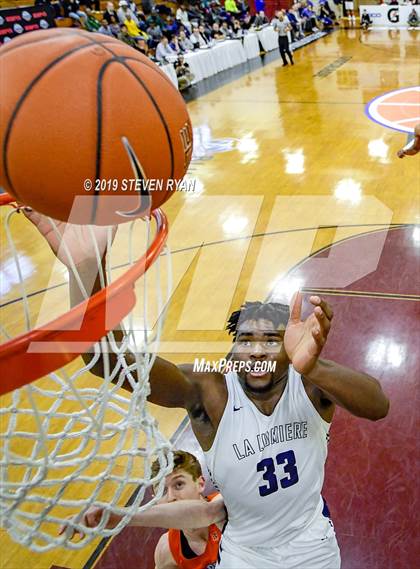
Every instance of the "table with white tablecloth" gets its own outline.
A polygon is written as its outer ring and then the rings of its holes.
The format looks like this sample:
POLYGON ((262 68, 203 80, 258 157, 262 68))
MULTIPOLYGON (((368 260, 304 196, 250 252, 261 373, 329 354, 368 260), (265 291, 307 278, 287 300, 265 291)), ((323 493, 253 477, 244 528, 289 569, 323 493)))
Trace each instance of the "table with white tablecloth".
POLYGON ((246 55, 247 59, 252 59, 259 56, 260 52, 258 37, 255 32, 249 32, 244 36, 243 45, 246 55))
POLYGON ((216 44, 211 50, 215 59, 215 64, 218 72, 225 70, 240 64, 246 62, 247 58, 241 40, 237 39, 238 40, 228 40, 216 44))
POLYGON ((206 49, 202 49, 185 54, 184 57, 185 62, 189 64, 190 70, 194 76, 193 83, 196 83, 217 73, 217 70, 211 48, 206 49))
POLYGON ((268 26, 256 32, 260 41, 265 51, 271 51, 278 48, 278 34, 272 26, 268 26))
POLYGON ((216 43, 213 47, 205 49, 201 49, 184 55, 185 62, 187 62, 194 77, 193 83, 197 82, 214 75, 220 72, 245 62, 247 59, 246 53, 240 40, 224 40, 226 41, 216 43))
POLYGON ((170 79, 175 86, 177 89, 178 87, 178 81, 175 69, 173 64, 169 63, 164 65, 160 66, 160 68, 170 79))

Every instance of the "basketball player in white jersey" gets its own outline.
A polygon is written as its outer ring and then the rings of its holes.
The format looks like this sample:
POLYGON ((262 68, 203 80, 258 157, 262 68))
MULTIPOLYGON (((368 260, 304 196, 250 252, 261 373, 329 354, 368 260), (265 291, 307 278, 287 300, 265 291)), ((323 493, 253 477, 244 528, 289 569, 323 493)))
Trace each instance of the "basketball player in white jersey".
MULTIPOLYGON (((222 537, 218 569, 340 569, 340 555, 333 527, 321 496, 329 430, 336 404, 359 417, 377 421, 388 415, 389 403, 377 380, 366 374, 319 358, 330 329, 333 313, 331 307, 317 296, 311 296, 312 314, 301 322, 302 297, 299 293, 294 299, 290 315, 287 306, 274 303, 247 303, 230 317, 228 328, 233 335, 232 360, 248 366, 238 373, 195 372, 193 364, 177 365, 158 357, 150 373, 150 401, 161 406, 186 408, 192 428, 204 452, 211 476, 223 496, 228 514, 228 522, 222 537), (275 370, 263 373, 258 366, 263 362, 275 362, 275 370)), ((93 247, 87 229, 68 226, 65 239, 85 284, 95 292, 100 286, 93 247)), ((59 241, 44 218, 33 211, 28 216, 46 238, 54 252, 66 264, 67 256, 60 254, 59 241)), ((77 283, 69 270, 71 303, 76 304, 83 300, 77 283)), ((96 227, 100 250, 105 250, 106 232, 96 227)), ((100 376, 104 375, 100 359, 92 371, 100 376)), ((65 223, 58 223, 59 231, 64 232, 65 223)))

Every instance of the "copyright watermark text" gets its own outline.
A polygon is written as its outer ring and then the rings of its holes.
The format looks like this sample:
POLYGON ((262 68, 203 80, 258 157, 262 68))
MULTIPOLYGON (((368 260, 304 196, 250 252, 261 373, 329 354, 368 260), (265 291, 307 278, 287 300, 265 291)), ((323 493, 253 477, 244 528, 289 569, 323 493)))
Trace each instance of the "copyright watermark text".
POLYGON ((170 179, 166 180, 160 179, 138 179, 134 178, 130 179, 93 179, 86 178, 83 183, 84 190, 87 192, 93 191, 98 192, 156 192, 161 191, 165 192, 172 191, 187 192, 191 193, 195 192, 196 183, 196 179, 186 179, 180 180, 170 179))

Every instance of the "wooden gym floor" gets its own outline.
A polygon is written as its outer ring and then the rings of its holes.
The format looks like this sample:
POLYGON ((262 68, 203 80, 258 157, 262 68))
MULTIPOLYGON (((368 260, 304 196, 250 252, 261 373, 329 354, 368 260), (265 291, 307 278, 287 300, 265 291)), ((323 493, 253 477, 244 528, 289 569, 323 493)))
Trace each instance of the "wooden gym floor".
MULTIPOLYGON (((371 424, 339 412, 332 431, 325 495, 330 505, 342 549, 343 569, 415 569, 416 475, 414 471, 418 409, 418 334, 420 225, 419 200, 420 191, 419 157, 398 159, 395 152, 406 143, 406 135, 372 122, 363 111, 366 103, 382 93, 419 84, 418 31, 376 31, 361 35, 359 30, 340 30, 296 52, 294 67, 282 68, 280 58, 188 103, 195 134, 195 157, 189 176, 197 181, 194 194, 177 194, 164 206, 171 222, 170 245, 173 252, 174 286, 163 337, 164 355, 176 362, 191 361, 196 355, 215 359, 227 353, 230 341, 223 328, 226 317, 246 299, 288 298, 296 286, 320 292, 334 306, 336 317, 325 355, 376 375, 391 398, 391 413, 383 423, 371 424)), ((94 554, 99 541, 77 553, 61 550, 35 555, 12 542, 4 531, 0 534, 0 569, 101 568, 150 569, 156 533, 129 529, 94 554)), ((56 264, 26 220, 20 218, 18 250, 24 266, 26 282, 36 307, 49 295, 57 311, 68 309, 66 271, 56 264)), ((2 319, 9 321, 18 306, 20 294, 6 248, 2 254, 2 319)), ((166 436, 172 436, 184 418, 183 411, 152 408, 166 436)), ((176 443, 184 448, 196 448, 186 425, 176 443)))

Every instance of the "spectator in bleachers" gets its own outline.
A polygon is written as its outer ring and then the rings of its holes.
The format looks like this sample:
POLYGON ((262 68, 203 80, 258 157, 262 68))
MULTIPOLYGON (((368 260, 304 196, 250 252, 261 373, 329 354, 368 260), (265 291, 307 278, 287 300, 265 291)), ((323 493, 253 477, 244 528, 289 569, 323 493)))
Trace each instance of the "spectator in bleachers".
POLYGON ((211 35, 212 39, 216 40, 220 40, 225 39, 225 38, 224 34, 220 31, 219 23, 215 22, 212 27, 211 35))
POLYGON ((319 5, 319 15, 318 20, 322 23, 323 27, 323 29, 332 29, 334 25, 334 23, 330 16, 330 15, 323 1, 321 1, 319 5))
POLYGON ((305 32, 317 32, 320 30, 317 26, 316 19, 316 15, 305 1, 300 3, 300 7, 298 9, 301 17, 304 23, 304 28, 305 32))
POLYGON ((211 30, 207 30, 205 26, 202 24, 201 23, 198 27, 200 33, 202 37, 203 37, 207 44, 211 43, 211 30))
POLYGON ((139 23, 137 16, 133 13, 131 9, 129 8, 127 0, 120 0, 119 4, 119 8, 117 11, 117 15, 119 20, 121 24, 125 24, 124 23, 127 17, 127 15, 130 15, 132 20, 136 23, 137 27, 139 23))
POLYGON ((230 13, 233 14, 238 14, 240 11, 237 6, 235 0, 225 0, 225 10, 230 13))
POLYGON ((226 20, 222 22, 222 27, 221 25, 220 31, 223 35, 225 39, 229 39, 233 37, 233 33, 231 27, 229 26, 227 21, 226 20))
POLYGON ((83 21, 84 25, 87 20, 87 14, 80 9, 80 4, 79 0, 64 0, 62 4, 63 6, 64 15, 73 19, 74 20, 83 21))
POLYGON ((142 39, 137 40, 137 48, 139 52, 140 52, 147 57, 149 56, 149 48, 145 39, 141 38, 142 39))
POLYGON ((149 14, 152 12, 154 5, 154 0, 142 0, 142 7, 144 14, 149 14))
POLYGON ((176 53, 172 50, 169 44, 168 38, 166 36, 162 36, 161 40, 158 45, 156 49, 156 58, 159 62, 164 63, 168 62, 171 59, 176 57, 176 53))
POLYGON ((174 35, 171 37, 171 41, 169 43, 170 48, 175 52, 175 54, 179 56, 181 53, 182 55, 182 50, 179 44, 178 36, 174 35))
POLYGON ((165 23, 163 27, 163 31, 168 33, 171 34, 176 34, 178 31, 178 24, 176 20, 172 17, 168 16, 165 23))
POLYGON ((189 20, 189 16, 184 4, 180 4, 176 12, 176 20, 191 32, 192 26, 191 28, 191 24, 189 20))
POLYGON ((114 35, 109 25, 107 20, 104 17, 101 22, 101 24, 98 30, 98 32, 111 37, 114 37, 114 35))
POLYGON ((114 6, 114 3, 110 1, 111 2, 107 2, 106 10, 105 11, 103 15, 104 19, 106 19, 109 24, 111 23, 111 18, 113 17, 118 18, 117 13, 114 6))
POLYGON ((329 18, 331 18, 334 22, 336 19, 336 15, 334 11, 329 4, 328 0, 321 0, 320 3, 321 4, 323 5, 327 13, 329 18))
POLYGON ((134 15, 138 17, 138 8, 136 4, 133 0, 127 0, 128 6, 128 7, 134 15))
POLYGON ((263 10, 262 10, 258 12, 258 13, 255 17, 253 23, 253 25, 257 28, 261 27, 269 23, 269 21, 263 10))
POLYGON ((372 21, 366 9, 364 9, 361 17, 360 24, 362 29, 367 30, 371 26, 372 22, 372 21))
POLYGON ((286 17, 290 24, 292 29, 291 32, 292 37, 292 41, 301 40, 304 36, 302 26, 302 21, 299 15, 299 13, 292 8, 286 9, 286 17))
POLYGON ((194 47, 194 49, 203 48, 208 46, 208 41, 207 43, 205 39, 200 33, 198 27, 193 27, 193 31, 190 37, 190 41, 191 41, 194 47))
POLYGON ((143 38, 147 40, 148 38, 147 34, 146 34, 140 30, 137 24, 132 15, 131 11, 130 11, 126 13, 126 18, 123 23, 126 27, 128 31, 128 34, 135 39, 139 39, 143 37, 143 38))
POLYGON ((252 26, 252 17, 249 12, 247 12, 244 17, 243 21, 242 22, 242 29, 245 30, 249 30, 252 26))
POLYGON ((116 16, 111 16, 109 26, 114 36, 117 37, 120 31, 120 27, 117 20, 116 16))
POLYGON ((210 7, 210 2, 207 3, 207 6, 204 6, 205 2, 197 2, 190 1, 187 9, 189 16, 189 18, 190 22, 194 21, 198 22, 201 18, 203 13, 203 10, 210 7))
POLYGON ((236 39, 242 39, 244 35, 243 28, 242 30, 241 24, 239 20, 235 19, 233 22, 233 30, 232 28, 233 38, 236 39))
POLYGON ((165 24, 164 20, 160 17, 159 13, 155 12, 146 17, 146 22, 149 27, 153 21, 162 31, 163 29, 165 24))
POLYGON ((178 81, 178 85, 180 90, 184 90, 190 86, 195 76, 191 72, 188 63, 186 63, 183 56, 179 56, 177 61, 174 65, 178 81))
POLYGON ((90 8, 86 8, 86 12, 87 18, 85 22, 85 28, 89 31, 94 32, 98 31, 101 26, 100 22, 93 16, 92 11, 90 8))
POLYGON ((415 8, 413 8, 409 15, 407 22, 409 27, 413 28, 417 28, 419 25, 419 17, 415 8))
POLYGON ((120 32, 118 36, 118 39, 123 42, 137 50, 139 50, 139 48, 136 40, 132 37, 129 34, 126 26, 123 24, 122 26, 121 24, 120 32))
POLYGON ((153 21, 152 22, 151 20, 150 25, 147 29, 147 34, 150 36, 151 40, 152 47, 156 47, 157 45, 160 41, 162 37, 162 31, 160 27, 153 21))
POLYGON ((212 20, 214 24, 214 22, 219 20, 219 18, 223 16, 224 11, 220 5, 221 4, 217 1, 213 1, 210 5, 210 9, 212 16, 213 20, 212 20))
POLYGON ((179 38, 178 42, 183 52, 192 51, 194 48, 194 46, 190 39, 186 36, 185 30, 181 30, 179 33, 179 38))

